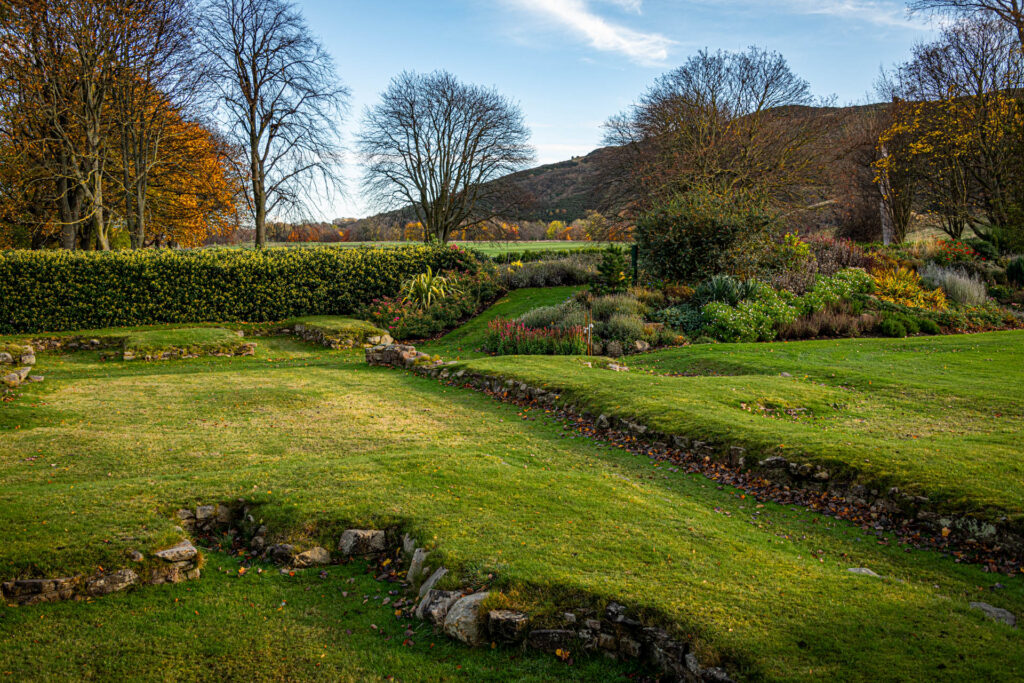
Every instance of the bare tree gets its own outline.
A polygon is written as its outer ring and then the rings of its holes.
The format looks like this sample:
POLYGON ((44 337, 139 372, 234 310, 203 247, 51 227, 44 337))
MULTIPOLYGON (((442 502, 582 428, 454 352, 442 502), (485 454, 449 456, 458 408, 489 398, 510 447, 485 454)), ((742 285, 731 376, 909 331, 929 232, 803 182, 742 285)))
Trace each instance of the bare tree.
POLYGON ((347 110, 350 91, 339 82, 332 60, 313 36, 296 6, 287 0, 208 0, 202 11, 201 40, 212 60, 213 77, 218 89, 218 117, 228 136, 247 151, 248 174, 253 188, 248 200, 255 225, 255 242, 258 247, 266 244, 266 223, 268 214, 297 210, 315 200, 317 190, 327 193, 341 188, 339 169, 342 154, 337 127, 347 110))
POLYGON ((1024 49, 1024 0, 910 0, 909 5, 910 12, 946 13, 964 15, 979 15, 983 18, 994 18, 1006 24, 1016 33, 1021 49, 1024 49))
POLYGON ((450 73, 442 71, 426 74, 404 72, 393 79, 378 104, 366 110, 358 147, 366 164, 364 188, 381 206, 391 208, 411 206, 427 235, 444 243, 454 231, 474 226, 499 215, 513 187, 496 180, 527 165, 534 158, 521 108, 494 90, 462 83, 450 73))
POLYGON ((717 187, 727 191, 755 192, 779 201, 790 200, 817 182, 818 166, 814 145, 826 130, 821 117, 808 109, 815 102, 808 83, 793 73, 782 55, 753 47, 742 53, 702 51, 688 60, 683 66, 659 78, 631 109, 609 120, 606 125, 606 143, 620 147, 621 153, 610 159, 620 177, 624 168, 633 180, 631 195, 651 200, 697 184, 717 187))

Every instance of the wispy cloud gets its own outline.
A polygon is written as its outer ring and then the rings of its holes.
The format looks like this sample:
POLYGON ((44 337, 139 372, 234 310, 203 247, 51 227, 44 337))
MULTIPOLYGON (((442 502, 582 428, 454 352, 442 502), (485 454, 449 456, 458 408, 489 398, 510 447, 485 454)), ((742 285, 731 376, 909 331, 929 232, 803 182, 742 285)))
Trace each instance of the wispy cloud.
POLYGON ((795 13, 811 15, 824 15, 882 26, 917 29, 925 29, 929 27, 929 23, 918 17, 908 17, 904 0, 771 0, 772 3, 795 13))
MULTIPOLYGON (((593 11, 585 0, 505 0, 506 3, 556 23, 570 30, 597 50, 619 53, 638 63, 655 65, 664 63, 668 57, 668 49, 674 42, 661 34, 640 32, 609 21, 593 11)), ((639 13, 642 5, 641 0, 604 0, 632 12, 639 13)))
POLYGON ((641 14, 642 8, 643 0, 601 0, 604 2, 615 5, 627 11, 637 14, 641 14))

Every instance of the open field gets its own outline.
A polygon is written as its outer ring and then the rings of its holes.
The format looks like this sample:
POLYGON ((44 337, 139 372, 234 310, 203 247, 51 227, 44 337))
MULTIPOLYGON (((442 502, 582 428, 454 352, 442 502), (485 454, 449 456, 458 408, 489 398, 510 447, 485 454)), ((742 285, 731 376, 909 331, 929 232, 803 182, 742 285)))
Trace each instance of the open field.
MULTIPOLYGON (((0 409, 0 525, 9 531, 0 552, 0 577, 45 576, 123 565, 127 549, 150 552, 181 537, 171 516, 178 507, 243 498, 256 502, 276 541, 332 546, 342 528, 397 525, 428 541, 457 576, 492 582, 515 605, 539 614, 611 598, 641 609, 647 617, 694 641, 705 663, 724 662, 739 678, 856 680, 957 678, 1010 679, 1019 666, 1021 632, 990 621, 966 604, 978 598, 1020 614, 1024 609, 1024 579, 993 576, 929 551, 910 552, 846 524, 800 509, 753 501, 698 476, 670 473, 606 445, 567 436, 561 426, 540 415, 401 372, 364 366, 360 351, 331 351, 286 338, 260 338, 257 358, 208 358, 166 363, 101 362, 99 353, 41 354, 38 368, 48 379, 0 409), (870 567, 884 578, 851 575, 850 567, 870 567)), ((0 669, 24 680, 49 677, 68 668, 96 679, 156 667, 164 654, 190 679, 207 675, 194 662, 209 657, 216 676, 261 679, 316 675, 318 660, 336 678, 365 681, 389 673, 403 680, 579 677, 616 679, 624 671, 600 659, 575 664, 439 644, 434 649, 404 648, 366 630, 388 616, 337 597, 346 568, 331 568, 322 582, 315 569, 288 580, 274 572, 239 580, 232 560, 214 553, 200 583, 145 588, 90 603, 0 609, 0 669)), ((948 362, 944 379, 922 369, 914 340, 872 350, 881 375, 877 392, 864 390, 856 363, 829 385, 829 343, 708 347, 652 354, 648 362, 662 371, 697 370, 681 353, 694 353, 693 363, 731 357, 734 371, 768 353, 796 377, 784 384, 776 366, 734 377, 668 378, 603 372, 589 388, 602 401, 626 387, 638 409, 663 414, 670 398, 681 420, 702 395, 710 404, 698 416, 728 413, 739 433, 763 438, 780 429, 788 442, 806 431, 799 424, 744 414, 733 406, 738 394, 810 406, 823 426, 847 430, 845 410, 872 422, 906 392, 908 429, 928 437, 920 394, 949 395, 962 422, 939 435, 966 482, 946 488, 985 503, 1012 504, 1021 482, 991 476, 984 457, 965 457, 978 439, 988 439, 992 457, 1012 469, 1001 417, 984 414, 996 406, 1019 416, 1019 383, 1006 379, 1023 336, 1003 334, 926 341, 960 346, 927 356, 963 361, 962 373, 948 362), (999 373, 1003 396, 984 396, 969 377, 999 373), (709 388, 663 393, 659 387, 686 381, 709 388), (828 408, 841 395, 848 408, 828 408)), ((588 380, 572 359, 518 359, 521 370, 572 383, 588 380)), ((928 485, 952 479, 910 457, 919 453, 907 449, 906 471, 928 473, 928 485)), ((373 595, 373 582, 360 578, 355 593, 373 595)), ((537 306, 566 293, 535 294, 537 306)), ((863 437, 874 447, 886 425, 863 437)), ((851 351, 869 340, 841 342, 851 351)))
MULTIPOLYGON (((571 250, 603 247, 606 243, 585 241, 547 240, 512 242, 453 241, 448 243, 475 250, 490 256, 494 256, 512 252, 528 252, 550 250, 571 250)), ((268 246, 296 248, 319 246, 346 248, 369 247, 389 247, 422 244, 414 240, 410 242, 384 241, 379 242, 271 242, 268 246)))

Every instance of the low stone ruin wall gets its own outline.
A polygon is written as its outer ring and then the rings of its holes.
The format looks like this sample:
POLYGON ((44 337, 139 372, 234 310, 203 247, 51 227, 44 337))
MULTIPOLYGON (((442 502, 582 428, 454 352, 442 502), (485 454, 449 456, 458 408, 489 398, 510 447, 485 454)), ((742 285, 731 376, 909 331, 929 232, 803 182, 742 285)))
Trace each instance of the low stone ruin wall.
POLYGON ((332 334, 320 328, 303 324, 296 324, 292 329, 285 328, 280 331, 284 334, 293 334, 308 342, 336 350, 341 349, 349 349, 367 345, 371 346, 392 344, 394 341, 392 337, 386 333, 363 336, 354 336, 338 334, 332 334))
POLYGON ((142 353, 127 349, 120 354, 119 358, 124 361, 133 361, 137 360, 154 361, 190 359, 208 356, 218 357, 247 356, 255 356, 257 344, 253 342, 240 342, 236 347, 227 350, 205 351, 192 349, 172 348, 160 352, 142 353))
POLYGON ((9 345, 0 345, 0 386, 9 389, 14 389, 27 382, 41 382, 45 378, 31 373, 36 362, 35 349, 31 346, 9 345), (7 369, 2 366, 14 366, 7 369))
POLYGON ((137 585, 173 583, 200 578, 200 556, 198 551, 189 541, 185 540, 174 546, 154 553, 154 558, 149 561, 140 553, 132 551, 129 558, 133 566, 86 576, 80 575, 69 577, 12 580, 0 584, 0 594, 6 602, 21 605, 28 605, 72 599, 79 600, 92 597, 99 597, 137 585))
POLYGON ((395 601, 394 607, 434 626, 437 631, 474 648, 493 644, 522 647, 552 653, 582 652, 618 659, 641 661, 663 674, 660 680, 707 681, 730 681, 727 673, 718 667, 703 667, 687 643, 674 638, 664 629, 642 624, 625 606, 612 602, 601 612, 585 609, 569 609, 558 615, 556 627, 548 617, 540 623, 532 615, 516 610, 486 608, 489 591, 477 591, 471 586, 449 590, 435 588, 449 573, 445 566, 431 564, 431 553, 412 537, 395 529, 347 529, 341 534, 333 550, 318 545, 304 550, 289 544, 267 544, 269 529, 255 518, 255 509, 241 500, 236 506, 210 505, 177 512, 183 527, 199 535, 228 535, 258 558, 284 566, 283 572, 329 565, 360 557, 377 565, 377 580, 404 584, 415 597, 395 601))
POLYGON ((439 357, 416 351, 415 346, 399 344, 382 344, 365 349, 365 359, 368 364, 374 366, 406 368, 417 368, 430 369, 442 365, 439 357))

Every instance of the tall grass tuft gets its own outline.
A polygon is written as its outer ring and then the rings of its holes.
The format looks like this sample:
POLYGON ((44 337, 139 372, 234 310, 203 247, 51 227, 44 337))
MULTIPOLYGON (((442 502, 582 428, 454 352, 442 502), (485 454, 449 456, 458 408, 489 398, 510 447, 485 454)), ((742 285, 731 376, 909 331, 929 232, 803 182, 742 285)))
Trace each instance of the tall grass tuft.
POLYGON ((981 305, 987 301, 987 288, 984 282, 961 268, 945 267, 933 262, 922 267, 919 273, 924 283, 933 288, 941 288, 949 298, 958 303, 966 305, 981 305))

